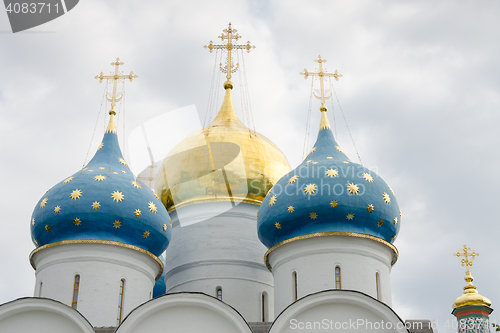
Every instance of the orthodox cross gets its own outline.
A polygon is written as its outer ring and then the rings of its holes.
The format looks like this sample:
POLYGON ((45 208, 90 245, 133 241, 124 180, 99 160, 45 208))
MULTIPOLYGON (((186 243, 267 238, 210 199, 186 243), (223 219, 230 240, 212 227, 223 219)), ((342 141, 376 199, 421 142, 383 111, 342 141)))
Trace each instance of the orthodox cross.
POLYGON ((465 244, 462 250, 464 251, 463 252, 459 252, 461 251, 459 250, 452 255, 457 256, 458 259, 461 259, 461 264, 466 267, 466 271, 469 272, 469 268, 472 268, 474 258, 480 255, 473 250, 470 249, 472 248, 467 248, 465 244))
POLYGON ((316 72, 308 72, 307 69, 300 73, 299 74, 303 75, 306 80, 310 76, 315 76, 319 77, 320 83, 320 89, 315 91, 321 95, 319 96, 313 93, 316 98, 321 101, 322 106, 326 111, 325 100, 329 99, 332 95, 329 90, 325 91, 324 86, 324 79, 327 77, 333 77, 337 80, 344 75, 339 74, 337 70, 333 73, 328 73, 323 68, 322 64, 326 62, 327 60, 321 58, 320 54, 317 60, 313 60, 319 64, 319 70, 316 72), (325 93, 327 93, 330 92, 328 96, 325 96, 325 93))
POLYGON ((229 82, 231 78, 231 74, 236 72, 238 70, 239 64, 233 65, 232 54, 233 50, 240 49, 245 49, 249 53, 251 49, 256 48, 250 44, 249 40, 246 45, 242 45, 232 44, 238 41, 241 37, 237 32, 237 30, 232 28, 231 23, 229 23, 228 28, 223 30, 223 32, 219 37, 222 41, 222 42, 226 41, 226 44, 217 45, 213 44, 213 40, 209 42, 208 46, 206 45, 203 47, 209 49, 210 53, 215 49, 223 49, 227 50, 226 63, 224 67, 220 63, 220 70, 224 73, 226 73, 226 77, 229 82))
POLYGON ((99 75, 95 76, 95 79, 98 79, 100 83, 105 79, 109 80, 113 80, 113 89, 112 93, 107 95, 106 98, 111 104, 111 109, 108 113, 115 115, 116 113, 115 108, 116 102, 119 102, 123 96, 123 92, 117 94, 117 85, 118 81, 123 82, 122 80, 128 78, 132 82, 137 76, 131 71, 129 75, 123 75, 123 72, 119 72, 119 66, 125 64, 117 57, 115 62, 111 63, 115 68, 114 75, 111 71, 110 74, 112 75, 104 76, 102 71, 99 75))

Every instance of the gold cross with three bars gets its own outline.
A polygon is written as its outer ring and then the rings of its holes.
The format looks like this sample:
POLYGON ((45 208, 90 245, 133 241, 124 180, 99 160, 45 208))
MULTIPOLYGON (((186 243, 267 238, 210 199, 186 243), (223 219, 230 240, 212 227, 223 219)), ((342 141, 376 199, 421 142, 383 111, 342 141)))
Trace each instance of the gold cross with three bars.
POLYGON ((307 69, 300 73, 299 74, 303 75, 306 80, 310 76, 315 76, 319 77, 320 83, 320 89, 315 91, 321 95, 319 96, 313 93, 315 97, 321 101, 321 107, 326 109, 325 102, 328 99, 332 96, 331 91, 328 96, 325 96, 325 93, 329 92, 329 90, 325 91, 324 86, 324 77, 333 77, 337 80, 344 75, 339 74, 337 70, 333 73, 328 73, 323 68, 322 64, 328 60, 321 58, 321 55, 319 55, 317 60, 313 60, 319 64, 319 70, 316 72, 308 72, 307 69))
POLYGON ((213 40, 209 42, 208 46, 206 45, 203 47, 209 49, 210 53, 215 49, 223 49, 227 50, 226 63, 224 67, 220 63, 220 69, 222 72, 227 74, 226 77, 229 82, 231 78, 231 74, 236 72, 238 70, 239 64, 233 65, 232 54, 233 50, 240 49, 245 49, 249 53, 251 49, 256 47, 251 45, 249 41, 245 45, 241 45, 233 44, 233 42, 237 42, 241 37, 237 32, 237 30, 232 28, 231 23, 229 23, 228 28, 223 30, 223 32, 219 37, 223 43, 226 39, 226 44, 217 45, 213 44, 213 40))
POLYGON ((120 58, 116 58, 116 61, 110 64, 115 66, 114 75, 111 71, 109 76, 104 76, 102 71, 99 75, 95 76, 95 79, 98 79, 100 83, 105 79, 109 80, 113 80, 113 90, 111 94, 108 93, 108 97, 107 95, 106 98, 111 104, 111 109, 108 114, 116 114, 115 108, 116 102, 119 102, 123 96, 123 91, 118 96, 116 91, 117 89, 117 82, 128 78, 132 82, 137 76, 131 71, 129 75, 123 75, 123 72, 119 72, 119 66, 125 64, 118 59, 120 58))
POLYGON ((461 251, 459 250, 452 255, 457 256, 458 259, 461 259, 462 266, 466 266, 466 271, 469 272, 469 268, 472 268, 474 258, 480 255, 477 253, 473 250, 472 250, 465 245, 464 246, 462 250, 463 250, 463 252, 459 252, 461 251))

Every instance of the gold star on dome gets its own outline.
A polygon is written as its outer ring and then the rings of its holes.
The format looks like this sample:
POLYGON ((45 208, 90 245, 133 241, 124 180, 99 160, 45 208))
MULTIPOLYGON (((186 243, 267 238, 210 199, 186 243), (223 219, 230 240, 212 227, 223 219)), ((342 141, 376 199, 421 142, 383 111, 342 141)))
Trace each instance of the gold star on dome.
POLYGON ((328 177, 337 177, 338 175, 338 171, 336 169, 330 168, 332 169, 329 169, 325 171, 325 175, 328 177))
POLYGON ((45 229, 47 232, 51 232, 51 227, 49 225, 45 225, 45 229))
POLYGON ((118 191, 114 191, 113 193, 112 191, 111 198, 114 200, 112 201, 121 202, 124 198, 124 197, 123 193, 118 191))
POLYGON ((318 162, 312 162, 313 165, 318 164, 318 162))
POLYGON ((384 224, 384 221, 383 220, 379 220, 377 223, 377 226, 380 227, 384 224))
POLYGON ((74 177, 71 177, 67 178, 67 179, 62 182, 64 183, 68 183, 72 180, 73 180, 74 177))
POLYGON ((314 150, 315 152, 317 148, 315 147, 313 147, 309 153, 310 154, 314 152, 314 150))
POLYGON ((98 148, 97 150, 99 151, 102 147, 103 149, 104 144, 102 143, 101 143, 98 148))
POLYGON ((119 174, 116 172, 111 172, 114 174, 119 174))
POLYGON ((274 195, 270 198, 269 202, 269 206, 273 206, 275 203, 277 199, 277 197, 278 196, 274 195))
POLYGON ((165 233, 167 229, 167 224, 163 224, 162 228, 165 233))
POLYGON ((344 164, 348 164, 350 162, 348 161, 343 161, 344 164))
POLYGON ((402 211, 400 209, 399 213, 401 219, 402 217, 402 211))
POLYGON ((389 187, 389 188, 393 195, 395 195, 394 192, 390 186, 389 187))
POLYGON ((93 170, 86 170, 89 172, 93 172, 93 170))
POLYGON ((277 223, 276 221, 275 226, 277 229, 281 229, 281 225, 278 221, 277 223))
POLYGON ((118 220, 115 220, 113 224, 113 227, 116 228, 120 228, 122 223, 118 220))
POLYGON ((337 144, 335 147, 339 152, 344 153, 344 152, 337 144))
POLYGON ((137 218, 141 216, 142 213, 141 212, 139 209, 136 209, 134 212, 134 216, 137 218))
POLYGON ((38 247, 39 245, 36 239, 33 239, 33 240, 38 247))
POLYGON ((35 223, 35 219, 33 217, 32 219, 32 225, 36 224, 35 223))
POLYGON ((317 186, 314 184, 310 184, 306 185, 304 189, 304 193, 309 194, 309 195, 315 193, 317 189, 317 186))
POLYGON ((89 168, 85 168, 83 169, 84 171, 88 169, 89 168))
POLYGON ((155 197, 160 201, 160 200, 159 196, 155 193, 154 192, 155 197))
POLYGON ((155 204, 153 202, 149 202, 148 205, 149 208, 151 212, 155 213, 157 212, 157 208, 155 204))
POLYGON ((71 194, 70 195, 70 196, 72 200, 76 200, 80 198, 82 195, 82 191, 80 189, 76 189, 74 190, 73 190, 71 194))
POLYGON ((398 221, 397 217, 395 217, 393 221, 393 224, 396 225, 398 221))
POLYGON ((94 175, 94 180, 98 181, 102 181, 105 180, 106 177, 102 175, 96 175, 95 177, 94 175))
POLYGON ((317 219, 317 215, 318 217, 317 213, 313 212, 312 211, 309 215, 310 218, 314 220, 317 219))
POLYGON ((142 235, 144 239, 145 238, 148 238, 150 234, 150 232, 148 231, 144 231, 142 235))
POLYGON ((287 210, 289 213, 293 213, 294 211, 294 207, 292 206, 288 206, 287 210))
POLYGON ((73 218, 73 224, 74 222, 75 226, 80 226, 81 224, 81 220, 79 218, 75 218, 74 220, 73 218))
POLYGON ((293 183, 299 178, 298 175, 296 175, 292 176, 290 179, 289 177, 288 184, 292 184, 293 183))
POLYGON ((391 200, 389 195, 385 192, 383 194, 383 198, 386 203, 386 204, 390 204, 391 200))
POLYGON ((367 211, 368 213, 372 213, 374 210, 374 206, 371 204, 370 203, 367 207, 367 211))
POLYGON ((118 157, 119 162, 124 165, 126 166, 127 164, 124 159, 120 157, 119 159, 118 157))
POLYGON ((96 201, 92 203, 92 208, 95 210, 100 209, 101 206, 99 202, 96 201))
POLYGON ((338 203, 336 200, 332 200, 330 203, 330 206, 333 208, 337 207, 338 203))
POLYGON ((373 182, 373 178, 370 174, 366 173, 363 173, 362 176, 365 180, 369 182, 373 182))
POLYGON ((353 213, 349 213, 348 215, 347 213, 346 219, 349 220, 353 220, 354 216, 354 214, 353 213))
POLYGON ((57 214, 58 214, 62 211, 61 210, 60 206, 56 206, 54 209, 54 213, 57 214))
POLYGON ((40 209, 41 208, 43 209, 45 206, 48 200, 47 196, 46 198, 43 199, 40 205, 40 209))
POLYGON ((347 188, 349 193, 353 195, 357 195, 359 192, 359 188, 356 184, 350 183, 349 182, 347 188))
POLYGON ((333 157, 327 157, 327 159, 333 159, 333 157))
POLYGON ((170 217, 169 216, 169 222, 172 229, 172 221, 170 217))
POLYGON ((122 170, 121 171, 122 173, 126 173, 126 171, 122 170))
POLYGON ((106 168, 104 167, 99 167, 99 169, 104 170, 106 168))
POLYGON ((134 187, 138 188, 141 188, 141 185, 135 181, 131 181, 131 183, 134 187))
POLYGON ((391 239, 392 240, 394 240, 396 238, 396 234, 392 236, 391 239))

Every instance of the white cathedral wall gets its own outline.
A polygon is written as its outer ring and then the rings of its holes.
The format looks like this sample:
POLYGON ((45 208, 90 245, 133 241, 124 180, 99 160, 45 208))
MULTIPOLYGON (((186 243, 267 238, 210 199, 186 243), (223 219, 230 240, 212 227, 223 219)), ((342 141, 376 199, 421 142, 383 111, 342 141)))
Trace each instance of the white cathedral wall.
POLYGON ((80 285, 78 293, 77 310, 81 313, 96 327, 107 326, 117 326, 119 298, 121 280, 125 279, 122 319, 134 308, 150 299, 155 280, 161 268, 155 260, 146 254, 136 250, 114 245, 104 244, 65 244, 44 249, 33 256, 32 260, 36 269, 36 280, 34 296, 55 299, 71 307, 74 290, 75 275, 80 275, 80 285))
POLYGON ((258 239, 256 224, 256 216, 259 206, 241 203, 232 209, 229 202, 208 203, 192 205, 178 209, 175 214, 171 214, 173 226, 172 233, 172 240, 166 252, 167 259, 165 280, 167 293, 180 292, 202 292, 217 298, 217 287, 222 288, 222 300, 236 309, 247 321, 252 322, 262 321, 262 293, 265 293, 265 321, 272 321, 274 317, 273 310, 273 276, 264 265, 263 257, 267 249, 258 239))
POLYGON ((341 289, 361 291, 377 299, 376 278, 376 273, 379 273, 379 299, 390 306, 392 302, 390 282, 391 261, 393 253, 391 249, 382 243, 363 238, 344 236, 336 236, 332 235, 298 240, 283 245, 273 250, 269 255, 268 259, 273 271, 275 287, 275 315, 279 314, 294 301, 294 281, 293 272, 297 272, 297 299, 324 290, 335 289, 335 267, 339 266, 341 270, 341 289))

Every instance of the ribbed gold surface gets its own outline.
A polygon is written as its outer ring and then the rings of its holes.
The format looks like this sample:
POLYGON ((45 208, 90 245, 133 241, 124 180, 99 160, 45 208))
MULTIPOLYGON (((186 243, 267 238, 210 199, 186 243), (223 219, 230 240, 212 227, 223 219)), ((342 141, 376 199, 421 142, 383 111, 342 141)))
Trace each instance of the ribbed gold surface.
POLYGON ((242 201, 259 205, 271 187, 285 174, 291 170, 288 161, 281 151, 268 139, 262 135, 248 129, 237 117, 234 108, 231 95, 231 85, 228 85, 223 103, 219 112, 213 122, 205 128, 192 133, 172 150, 163 161, 156 180, 156 192, 169 212, 184 205, 201 202, 214 201, 232 201, 236 203, 242 201))

